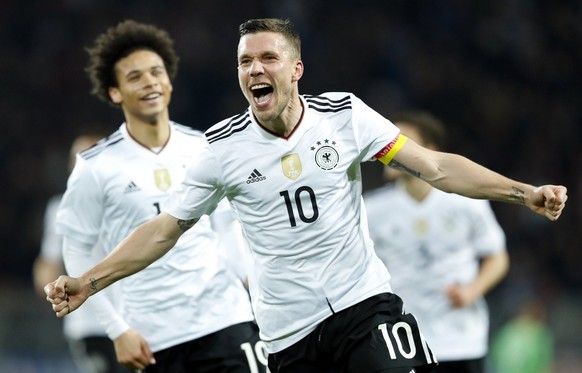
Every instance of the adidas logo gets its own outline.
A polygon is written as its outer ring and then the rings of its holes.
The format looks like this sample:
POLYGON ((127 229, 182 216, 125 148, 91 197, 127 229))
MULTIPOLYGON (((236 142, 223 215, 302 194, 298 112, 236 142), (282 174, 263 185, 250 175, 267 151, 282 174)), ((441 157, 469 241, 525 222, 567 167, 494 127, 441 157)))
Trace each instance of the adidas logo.
POLYGON ((124 192, 125 193, 129 193, 138 191, 142 190, 132 181, 125 187, 124 192))
POLYGON ((266 179, 266 177, 261 174, 257 169, 254 169, 247 179, 246 182, 248 184, 254 183, 262 181, 266 179))

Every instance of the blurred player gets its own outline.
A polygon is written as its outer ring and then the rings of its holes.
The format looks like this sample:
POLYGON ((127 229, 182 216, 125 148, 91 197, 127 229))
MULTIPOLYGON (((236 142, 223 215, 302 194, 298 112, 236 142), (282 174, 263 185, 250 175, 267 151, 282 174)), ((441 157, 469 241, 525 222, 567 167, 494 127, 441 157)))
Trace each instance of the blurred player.
MULTIPOLYGON (((386 265, 392 277, 391 281, 394 291, 403 298, 407 310, 416 316, 427 340, 439 360, 436 372, 484 373, 488 344, 489 317, 484 295, 506 275, 509 261, 505 246, 505 236, 495 217, 488 201, 470 199, 454 194, 448 194, 434 188, 426 182, 405 172, 386 166, 383 171, 386 179, 394 182, 364 195, 371 238, 378 256, 386 265)), ((443 150, 446 132, 441 122, 429 113, 415 111, 398 114, 392 118, 401 133, 421 145, 434 150, 443 150)))
POLYGON ((386 267, 374 253, 361 209, 361 180, 360 163, 374 159, 405 169, 439 188, 471 197, 494 199, 523 205, 551 220, 558 220, 567 200, 566 187, 550 185, 538 187, 512 180, 457 155, 431 151, 399 134, 398 128, 370 108, 352 93, 332 92, 316 95, 299 94, 298 83, 304 73, 299 36, 287 19, 251 19, 240 25, 237 55, 239 85, 249 104, 249 109, 212 126, 205 133, 208 144, 199 150, 180 187, 169 198, 163 212, 135 230, 103 261, 77 278, 63 276, 44 287, 48 300, 59 318, 75 310, 89 297, 116 281, 164 259, 165 254, 174 251, 176 242, 194 227, 226 197, 234 207, 254 257, 253 274, 249 280, 254 313, 269 354, 268 363, 272 373, 300 372, 364 372, 419 373, 431 370, 436 361, 412 315, 403 312, 401 299, 392 292, 386 267))
POLYGON ((530 295, 521 301, 515 308, 515 314, 500 327, 492 337, 490 360, 492 372, 499 373, 548 373, 561 370, 554 367, 555 343, 552 330, 548 324, 546 309, 549 303, 545 300, 530 295))
MULTIPOLYGON (((57 230, 65 236, 64 255, 67 272, 77 276, 96 263, 93 257, 95 243, 100 236, 108 254, 136 227, 159 214, 171 192, 180 184, 190 163, 197 162, 196 154, 205 144, 202 133, 169 120, 169 107, 178 60, 171 37, 165 31, 152 25, 127 20, 107 29, 88 50, 90 59, 87 71, 93 85, 93 91, 99 98, 120 108, 125 118, 119 129, 92 148, 79 154, 58 213, 57 230)), ((202 217, 199 226, 181 237, 173 251, 143 271, 120 282, 123 308, 119 311, 106 299, 92 299, 91 306, 115 345, 118 361, 128 368, 141 369, 147 372, 257 372, 261 362, 264 370, 265 358, 252 312, 248 293, 241 278, 224 258, 237 250, 237 245, 244 245, 243 239, 224 241, 226 231, 238 224, 225 199, 214 215, 202 217)))
MULTIPOLYGON (((96 320, 90 308, 86 307, 77 314, 66 317, 63 322, 63 328, 64 334, 69 344, 69 348, 74 361, 80 371, 84 373, 100 373, 129 372, 124 367, 117 363, 116 356, 113 344, 106 334, 103 327, 96 320)), ((33 278, 36 292, 45 298, 44 289, 46 282, 65 272, 62 258, 63 238, 55 232, 55 226, 57 210, 63 195, 56 195, 49 200, 45 213, 43 234, 40 253, 35 260, 33 268, 33 278)), ((73 169, 77 153, 94 145, 103 135, 97 132, 93 133, 88 132, 75 138, 70 150, 69 165, 69 173, 73 169)), ((100 250, 97 243, 96 252, 100 250)), ((96 259, 102 258, 99 254, 96 259)))

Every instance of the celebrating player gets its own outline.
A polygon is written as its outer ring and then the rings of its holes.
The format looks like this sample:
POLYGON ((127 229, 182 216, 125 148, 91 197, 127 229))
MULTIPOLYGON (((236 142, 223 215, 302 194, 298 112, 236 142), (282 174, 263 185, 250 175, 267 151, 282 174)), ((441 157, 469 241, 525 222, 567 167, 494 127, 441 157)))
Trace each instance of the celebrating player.
MULTIPOLYGON (((57 228, 64 237, 64 259, 69 274, 79 275, 96 263, 91 257, 95 250, 94 245, 99 236, 106 251, 110 252, 135 228, 158 214, 170 194, 184 178, 186 165, 197 160, 197 155, 205 146, 202 133, 169 120, 169 104, 178 60, 171 37, 163 30, 151 25, 126 20, 98 36, 93 47, 89 48, 90 61, 87 71, 93 84, 94 93, 100 98, 121 108, 126 119, 116 132, 78 156, 58 213, 57 228)), ((236 221, 225 200, 213 216, 200 217, 200 224, 173 243, 174 250, 140 273, 121 282, 123 312, 119 311, 106 299, 90 302, 110 338, 114 341, 118 360, 127 367, 152 372, 226 371, 231 372, 255 372, 258 366, 254 351, 262 351, 247 291, 224 255, 238 254, 237 245, 243 245, 242 236, 228 243, 221 241, 236 221)), ((131 254, 138 258, 141 247, 131 254)))
POLYGON ((353 94, 336 92, 315 96, 298 94, 298 83, 304 71, 300 50, 300 38, 287 19, 253 19, 241 24, 237 55, 239 85, 250 106, 248 110, 218 123, 205 132, 208 145, 196 153, 196 161, 188 168, 183 184, 170 197, 162 213, 133 231, 109 257, 77 278, 63 276, 46 286, 47 297, 58 317, 74 311, 91 295, 120 279, 143 269, 168 253, 181 236, 199 221, 204 214, 211 213, 225 196, 234 207, 254 256, 254 271, 249 280, 255 316, 269 353, 269 369, 273 372, 419 372, 430 371, 436 360, 418 329, 414 316, 402 312, 401 299, 391 292, 388 270, 374 252, 361 208, 361 184, 360 163, 374 159, 408 171, 438 188, 476 198, 485 198, 521 204, 553 220, 558 219, 566 202, 566 187, 550 185, 536 187, 509 179, 457 155, 431 151, 399 134, 398 128, 367 106, 353 94))

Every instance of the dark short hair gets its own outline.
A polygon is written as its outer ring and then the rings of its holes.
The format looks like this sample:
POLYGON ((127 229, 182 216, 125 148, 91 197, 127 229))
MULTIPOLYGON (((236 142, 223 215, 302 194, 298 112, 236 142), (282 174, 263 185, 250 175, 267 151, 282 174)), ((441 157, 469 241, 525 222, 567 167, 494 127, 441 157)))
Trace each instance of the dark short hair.
POLYGON ((267 18, 261 19, 250 19, 243 23, 239 27, 239 37, 242 37, 246 35, 261 32, 273 32, 282 34, 287 39, 289 43, 295 51, 295 57, 299 59, 301 58, 301 41, 298 33, 289 19, 267 18))
POLYGON ((145 24, 130 20, 126 20, 108 29, 96 38, 93 46, 86 49, 89 55, 89 61, 85 70, 92 84, 92 93, 105 102, 113 103, 108 94, 109 87, 117 87, 118 85, 114 69, 116 63, 123 58, 138 50, 150 50, 158 54, 164 62, 169 78, 173 80, 177 72, 179 58, 174 49, 172 39, 166 31, 150 24, 145 24))
POLYGON ((438 149, 445 149, 447 135, 445 126, 441 121, 429 112, 417 110, 398 112, 389 119, 394 123, 404 123, 409 124, 415 127, 426 144, 434 144, 438 149))

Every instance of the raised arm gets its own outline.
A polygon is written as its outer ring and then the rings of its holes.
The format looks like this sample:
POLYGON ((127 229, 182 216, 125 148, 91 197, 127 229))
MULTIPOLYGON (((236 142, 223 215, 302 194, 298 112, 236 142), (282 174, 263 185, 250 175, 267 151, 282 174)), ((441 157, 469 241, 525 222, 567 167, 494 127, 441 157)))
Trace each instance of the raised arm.
POLYGON ((407 172, 426 181, 435 187, 446 192, 459 194, 471 198, 492 200, 525 205, 535 212, 553 221, 558 219, 565 205, 567 198, 567 190, 564 186, 548 185, 537 187, 513 180, 480 165, 460 155, 435 151, 422 147, 409 138, 388 165, 407 172))
POLYGON ((58 317, 62 317, 78 308, 90 296, 119 280, 141 270, 161 257, 171 249, 182 234, 196 223, 197 219, 187 221, 177 219, 166 213, 162 213, 138 227, 124 240, 118 246, 112 253, 91 269, 78 278, 74 278, 66 276, 61 276, 55 281, 46 285, 45 290, 47 300, 53 304, 53 309, 58 317))

